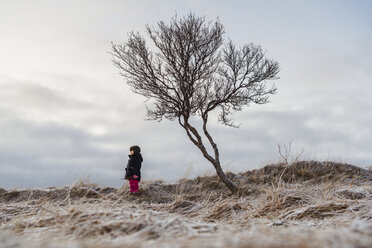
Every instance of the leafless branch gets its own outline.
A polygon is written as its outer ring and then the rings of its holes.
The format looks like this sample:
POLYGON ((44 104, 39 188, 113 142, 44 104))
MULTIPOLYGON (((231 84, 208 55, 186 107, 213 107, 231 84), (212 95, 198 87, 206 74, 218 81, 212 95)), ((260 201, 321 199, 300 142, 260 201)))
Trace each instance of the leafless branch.
POLYGON ((185 130, 191 142, 199 148, 205 158, 211 162, 216 169, 217 173, 229 188, 234 191, 236 187, 227 179, 220 166, 218 147, 207 128, 208 117, 210 112, 220 109, 218 121, 226 126, 239 127, 231 118, 233 113, 252 103, 261 104, 267 103, 270 95, 275 94, 276 88, 274 84, 267 86, 267 81, 278 79, 279 67, 278 62, 265 58, 265 54, 259 45, 249 44, 238 48, 230 41, 223 43, 224 26, 217 20, 213 22, 207 22, 204 17, 198 17, 191 13, 181 18, 176 16, 167 23, 161 21, 155 26, 146 25, 146 30, 150 41, 155 45, 155 50, 151 51, 146 44, 147 40, 140 34, 136 32, 130 32, 127 41, 122 44, 113 44, 111 53, 113 64, 119 68, 120 74, 126 78, 128 84, 133 92, 142 95, 148 99, 152 99, 153 107, 147 109, 147 119, 160 121, 164 118, 171 120, 178 119, 179 123, 185 130), (189 121, 191 116, 200 116, 203 122, 202 132, 213 149, 214 156, 209 154, 197 129, 191 125, 189 121))

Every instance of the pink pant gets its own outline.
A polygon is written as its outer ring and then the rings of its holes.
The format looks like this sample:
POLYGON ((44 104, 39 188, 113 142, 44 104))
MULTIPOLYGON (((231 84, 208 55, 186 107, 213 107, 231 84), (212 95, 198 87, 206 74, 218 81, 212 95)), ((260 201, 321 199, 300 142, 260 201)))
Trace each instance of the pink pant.
POLYGON ((138 181, 134 179, 130 179, 129 181, 130 187, 130 192, 133 193, 138 192, 139 188, 138 183, 138 181))

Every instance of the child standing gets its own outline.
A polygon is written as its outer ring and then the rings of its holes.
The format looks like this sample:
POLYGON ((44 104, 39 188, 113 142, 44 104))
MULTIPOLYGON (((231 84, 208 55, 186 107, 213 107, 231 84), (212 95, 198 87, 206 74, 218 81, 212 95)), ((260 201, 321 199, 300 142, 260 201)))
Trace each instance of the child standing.
POLYGON ((129 158, 126 169, 125 179, 129 180, 130 188, 130 193, 138 193, 139 188, 138 184, 141 178, 141 173, 140 171, 143 160, 140 147, 135 145, 130 147, 130 153, 129 158))

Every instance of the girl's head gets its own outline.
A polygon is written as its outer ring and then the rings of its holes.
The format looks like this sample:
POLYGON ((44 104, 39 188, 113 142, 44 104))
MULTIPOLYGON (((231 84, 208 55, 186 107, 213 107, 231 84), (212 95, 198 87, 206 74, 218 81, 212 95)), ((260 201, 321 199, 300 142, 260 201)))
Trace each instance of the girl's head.
POLYGON ((133 146, 131 146, 129 150, 130 150, 131 154, 140 154, 141 152, 141 150, 139 146, 135 145, 133 146))

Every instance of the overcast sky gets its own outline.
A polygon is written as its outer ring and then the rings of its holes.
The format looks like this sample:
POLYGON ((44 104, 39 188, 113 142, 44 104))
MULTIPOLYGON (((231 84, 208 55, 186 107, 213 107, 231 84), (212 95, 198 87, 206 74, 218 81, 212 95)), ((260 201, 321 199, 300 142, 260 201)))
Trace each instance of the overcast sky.
POLYGON ((0 188, 22 188, 70 185, 80 179, 111 186, 121 186, 130 144, 141 145, 144 159, 142 173, 144 180, 159 179, 173 181, 181 178, 214 173, 213 168, 187 138, 183 129, 171 121, 155 122, 145 121, 145 99, 131 92, 111 61, 110 42, 121 43, 127 39, 127 33, 133 30, 143 33, 145 25, 168 20, 176 14, 184 15, 191 11, 210 20, 220 19, 226 30, 225 39, 229 38, 239 45, 251 42, 261 45, 269 57, 278 61, 281 67, 280 79, 276 81, 278 92, 267 105, 252 105, 234 115, 236 121, 241 123, 241 129, 233 129, 210 121, 211 131, 220 147, 223 169, 235 172, 241 172, 279 161, 277 144, 285 145, 292 141, 293 156, 304 149, 302 159, 331 160, 365 166, 372 165, 372 30, 372 1, 285 1, 174 1, 113 1, 66 1, 32 1, 0 0, 0 188))

